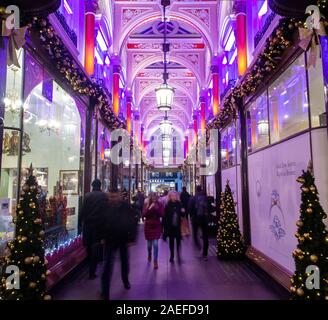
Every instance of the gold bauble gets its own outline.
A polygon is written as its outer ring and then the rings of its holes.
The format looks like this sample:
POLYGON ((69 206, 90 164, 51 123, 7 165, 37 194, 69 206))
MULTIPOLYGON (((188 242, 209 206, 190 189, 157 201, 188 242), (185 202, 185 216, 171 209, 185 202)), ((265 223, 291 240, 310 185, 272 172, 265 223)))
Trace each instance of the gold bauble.
POLYGON ((304 237, 299 237, 299 239, 298 239, 300 243, 302 243, 306 240, 305 239, 304 237))
POLYGON ((42 274, 41 277, 42 280, 45 280, 46 279, 46 275, 44 274, 42 274))
POLYGON ((34 282, 30 282, 29 284, 29 288, 33 289, 36 288, 37 284, 34 282))
POLYGON ((296 224, 298 227, 302 227, 304 225, 303 221, 299 220, 299 222, 298 220, 296 224))
POLYGON ((29 203, 29 207, 31 208, 35 208, 36 206, 34 202, 30 202, 32 203, 29 203))
POLYGON ((296 292, 296 287, 292 286, 293 287, 290 287, 291 292, 296 292))
POLYGON ((313 212, 312 208, 307 208, 306 211, 308 214, 312 214, 313 212))
POLYGON ((306 193, 310 192, 309 191, 309 188, 305 187, 302 187, 302 191, 306 193))
POLYGON ((26 273, 24 272, 26 271, 20 271, 19 273, 20 277, 24 277, 26 273))
POLYGON ((39 233, 39 236, 43 237, 45 234, 45 233, 42 229, 39 233))
POLYGON ((296 181, 300 183, 304 183, 305 181, 305 179, 301 177, 299 177, 299 179, 298 177, 296 181))
POLYGON ((22 188, 23 191, 25 192, 29 191, 30 187, 26 184, 24 184, 22 188))
POLYGON ((314 254, 313 253, 310 257, 311 262, 316 263, 318 260, 318 256, 317 256, 314 254))
POLYGON ((33 262, 36 263, 38 263, 40 260, 39 256, 34 256, 33 258, 33 262))
POLYGON ((299 296, 303 296, 304 294, 304 290, 302 288, 298 288, 296 291, 297 295, 299 296))
POLYGON ((27 237, 25 236, 24 236, 20 239, 24 242, 27 241, 27 237))
POLYGON ((53 298, 49 295, 45 295, 44 298, 44 300, 50 300, 53 298))
POLYGON ((25 258, 24 262, 26 263, 24 264, 28 264, 27 265, 32 263, 33 262, 33 258, 31 257, 27 257, 28 258, 25 258))

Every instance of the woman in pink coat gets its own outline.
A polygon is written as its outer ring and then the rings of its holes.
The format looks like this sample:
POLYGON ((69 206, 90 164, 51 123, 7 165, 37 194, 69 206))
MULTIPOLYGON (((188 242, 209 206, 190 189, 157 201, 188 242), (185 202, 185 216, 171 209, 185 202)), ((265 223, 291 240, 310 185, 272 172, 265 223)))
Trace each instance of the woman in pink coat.
POLYGON ((151 193, 146 201, 143 212, 143 219, 145 222, 144 230, 145 234, 145 237, 147 241, 148 257, 148 261, 151 262, 152 260, 152 250, 153 248, 154 260, 154 269, 158 269, 158 241, 161 237, 162 233, 162 229, 161 218, 164 212, 162 205, 159 203, 157 195, 155 193, 151 193))

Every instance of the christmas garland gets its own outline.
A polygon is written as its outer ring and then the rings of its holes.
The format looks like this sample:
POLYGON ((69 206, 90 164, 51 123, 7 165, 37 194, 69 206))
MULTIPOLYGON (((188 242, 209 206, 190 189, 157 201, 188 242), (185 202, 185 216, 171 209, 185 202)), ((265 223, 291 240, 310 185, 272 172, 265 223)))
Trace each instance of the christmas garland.
POLYGON ((116 117, 110 106, 111 104, 103 88, 97 83, 89 79, 84 70, 79 67, 71 53, 69 52, 60 38, 55 32, 53 27, 47 18, 37 18, 35 17, 29 25, 30 30, 34 29, 39 32, 42 47, 47 51, 54 64, 65 80, 75 92, 89 96, 93 99, 103 120, 108 128, 112 130, 120 128, 127 128, 124 122, 116 117))
MULTIPOLYGON (((308 15, 305 14, 303 20, 299 20, 292 18, 282 18, 277 26, 271 35, 267 40, 264 48, 258 57, 252 68, 237 86, 233 88, 225 98, 223 102, 221 110, 217 117, 210 121, 207 126, 207 132, 211 129, 219 129, 224 127, 237 118, 237 107, 235 103, 236 99, 241 99, 255 92, 260 86, 265 78, 273 72, 279 65, 283 56, 287 49, 293 45, 293 37, 295 30, 304 27, 308 15)), ((323 18, 325 27, 327 27, 327 21, 328 9, 327 0, 318 0, 317 3, 323 18)))
POLYGON ((243 98, 255 92, 263 82, 263 80, 275 70, 278 66, 286 49, 290 47, 293 43, 292 39, 294 32, 301 24, 294 19, 283 18, 273 32, 271 36, 267 39, 266 44, 263 50, 259 55, 255 63, 252 68, 239 84, 233 88, 226 98, 225 98, 220 112, 217 117, 210 121, 207 127, 207 130, 214 129, 223 128, 233 120, 237 118, 237 109, 235 101, 243 98))

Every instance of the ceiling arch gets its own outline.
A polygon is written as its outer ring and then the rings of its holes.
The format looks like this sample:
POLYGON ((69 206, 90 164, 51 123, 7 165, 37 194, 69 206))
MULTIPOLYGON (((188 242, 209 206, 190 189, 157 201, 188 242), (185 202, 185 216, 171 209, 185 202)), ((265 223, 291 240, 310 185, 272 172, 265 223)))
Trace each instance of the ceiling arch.
MULTIPOLYGON (((159 130, 159 129, 158 125, 155 125, 154 126, 154 122, 157 124, 158 120, 157 122, 156 120, 151 123, 149 125, 147 129, 147 131, 145 127, 146 136, 145 134, 145 139, 146 141, 150 141, 150 139, 155 133, 155 132, 159 130)), ((180 138, 182 142, 185 136, 184 130, 180 127, 173 123, 172 128, 177 132, 180 137, 180 138)))
MULTIPOLYGON (((162 51, 157 53, 153 53, 148 55, 145 55, 145 60, 144 58, 141 62, 134 66, 131 75, 127 80, 131 85, 132 86, 137 76, 141 71, 154 63, 158 62, 163 61, 163 55, 162 51)), ((174 52, 169 55, 168 61, 178 63, 190 70, 195 76, 200 87, 201 87, 203 82, 204 82, 205 74, 201 74, 200 70, 197 70, 197 69, 189 60, 182 56, 183 55, 177 56, 174 52)))
MULTIPOLYGON (((162 15, 161 12, 157 12, 150 11, 152 12, 146 12, 145 14, 141 14, 124 28, 121 32, 121 35, 118 42, 118 50, 117 55, 118 53, 121 57, 122 51, 125 47, 130 35, 134 32, 135 29, 140 27, 148 23, 153 21, 162 19, 162 15)), ((205 46, 209 49, 211 57, 214 50, 214 46, 208 29, 202 22, 198 21, 197 22, 192 19, 186 14, 179 12, 170 11, 169 20, 182 22, 191 27, 199 33, 200 33, 207 46, 205 46)))
MULTIPOLYGON (((191 114, 185 107, 178 103, 173 103, 172 112, 169 112, 168 111, 169 119, 173 113, 173 112, 178 111, 183 112, 185 118, 190 120, 190 116, 191 114)), ((140 109, 141 119, 142 122, 145 122, 145 117, 147 117, 147 114, 152 111, 157 111, 157 107, 156 103, 152 103, 144 109, 140 109)), ((186 123, 185 125, 186 127, 188 123, 186 123)), ((162 113, 161 112, 163 118, 163 111, 162 113)), ((187 122, 189 121, 185 121, 187 122)))
MULTIPOLYGON (((135 102, 137 106, 140 106, 142 101, 144 97, 148 95, 149 93, 154 92, 155 95, 155 90, 159 85, 162 81, 160 78, 159 81, 155 82, 154 82, 148 86, 141 92, 140 96, 138 95, 137 99, 135 102)), ((181 90, 186 96, 190 101, 192 105, 196 105, 196 97, 193 96, 191 92, 187 90, 188 89, 175 82, 169 80, 168 83, 175 88, 181 90)))

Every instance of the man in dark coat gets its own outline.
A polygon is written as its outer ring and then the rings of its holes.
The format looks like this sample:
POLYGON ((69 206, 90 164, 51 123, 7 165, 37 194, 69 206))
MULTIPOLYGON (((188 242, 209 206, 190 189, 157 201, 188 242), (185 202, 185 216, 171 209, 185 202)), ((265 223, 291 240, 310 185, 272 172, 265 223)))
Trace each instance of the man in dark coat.
POLYGON ((92 192, 86 194, 84 200, 81 212, 82 225, 83 231, 83 243, 87 250, 89 263, 89 278, 92 279, 96 278, 96 272, 97 264, 102 248, 100 243, 101 239, 99 227, 103 218, 106 214, 107 205, 108 199, 107 195, 101 191, 101 183, 99 179, 95 179, 92 183, 92 192))
POLYGON ((135 213, 129 204, 118 190, 110 190, 108 197, 108 206, 106 220, 104 224, 103 237, 105 240, 105 263, 101 280, 101 295, 104 300, 109 300, 110 283, 114 265, 115 255, 118 250, 120 252, 121 264, 121 276, 125 289, 130 289, 129 276, 129 265, 128 244, 135 241, 136 233, 135 213))
POLYGON ((183 186, 182 191, 180 195, 180 200, 184 209, 185 209, 185 217, 188 218, 188 213, 189 215, 188 209, 190 197, 190 195, 187 191, 185 186, 184 188, 183 186))
POLYGON ((203 247, 203 257, 204 261, 207 261, 209 241, 208 240, 208 203, 206 195, 202 190, 201 186, 197 186, 196 191, 196 195, 190 198, 189 205, 189 210, 191 217, 192 224, 193 230, 193 235, 194 241, 197 247, 200 247, 199 243, 198 234, 198 230, 200 227, 202 231, 203 247))

